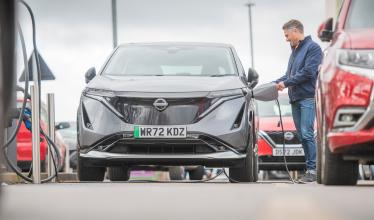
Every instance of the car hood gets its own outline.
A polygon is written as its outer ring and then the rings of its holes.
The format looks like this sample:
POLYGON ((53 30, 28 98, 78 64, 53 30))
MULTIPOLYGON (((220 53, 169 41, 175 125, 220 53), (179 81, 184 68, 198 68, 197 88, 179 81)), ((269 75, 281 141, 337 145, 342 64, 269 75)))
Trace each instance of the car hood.
MULTIPOLYGON (((282 131, 279 121, 280 121, 279 117, 261 117, 259 120, 259 129, 263 131, 282 131), (279 123, 279 127, 278 128, 278 123, 279 123)), ((283 125, 285 131, 292 131, 296 130, 295 127, 292 117, 282 117, 282 121, 283 125)))
POLYGON ((125 76, 127 77, 119 76, 106 76, 98 75, 86 86, 89 88, 99 89, 122 92, 156 92, 160 93, 165 92, 165 93, 176 92, 205 92, 242 88, 246 86, 241 79, 237 76, 209 77, 178 76, 125 76))

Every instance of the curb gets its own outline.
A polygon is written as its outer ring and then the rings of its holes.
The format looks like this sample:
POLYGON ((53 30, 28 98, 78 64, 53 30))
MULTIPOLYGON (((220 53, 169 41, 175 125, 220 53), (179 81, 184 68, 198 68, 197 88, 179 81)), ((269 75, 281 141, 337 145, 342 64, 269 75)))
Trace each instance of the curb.
MULTIPOLYGON (((24 183, 26 182, 15 173, 10 172, 0 173, 0 182, 6 183, 7 184, 11 184, 24 183)), ((59 173, 58 176, 58 182, 78 182, 77 174, 75 173, 59 173)), ((47 178, 47 173, 42 173, 41 175, 41 179, 43 179, 47 178)), ((28 173, 24 173, 22 174, 28 175, 28 173)))

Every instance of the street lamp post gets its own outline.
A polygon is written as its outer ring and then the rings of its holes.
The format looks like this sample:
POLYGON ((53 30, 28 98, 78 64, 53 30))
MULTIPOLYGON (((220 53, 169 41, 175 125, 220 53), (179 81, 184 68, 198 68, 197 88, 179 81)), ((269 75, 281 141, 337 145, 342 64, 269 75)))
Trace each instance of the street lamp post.
POLYGON ((249 14, 249 27, 250 43, 250 49, 251 63, 251 67, 254 68, 254 60, 253 43, 253 37, 252 20, 252 15, 251 10, 252 6, 256 5, 255 4, 250 2, 250 3, 247 4, 249 11, 248 10, 249 14))
POLYGON ((112 0, 111 7, 112 5, 112 21, 113 37, 113 48, 117 47, 117 7, 116 0, 112 0))

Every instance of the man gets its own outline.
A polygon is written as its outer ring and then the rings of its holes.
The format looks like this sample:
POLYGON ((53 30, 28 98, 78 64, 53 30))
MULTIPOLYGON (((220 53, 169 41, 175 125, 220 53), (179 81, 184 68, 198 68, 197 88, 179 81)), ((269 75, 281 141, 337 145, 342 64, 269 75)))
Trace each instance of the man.
POLYGON ((306 165, 307 170, 305 175, 299 180, 303 182, 314 182, 316 179, 316 145, 314 137, 315 103, 315 88, 319 65, 321 64, 323 55, 320 46, 312 40, 310 36, 304 36, 304 31, 303 24, 297 20, 291 20, 283 25, 283 29, 286 40, 290 43, 292 52, 289 59, 287 73, 276 81, 278 90, 282 91, 284 88, 288 88, 288 92, 292 109, 293 118, 298 135, 305 153, 306 165))

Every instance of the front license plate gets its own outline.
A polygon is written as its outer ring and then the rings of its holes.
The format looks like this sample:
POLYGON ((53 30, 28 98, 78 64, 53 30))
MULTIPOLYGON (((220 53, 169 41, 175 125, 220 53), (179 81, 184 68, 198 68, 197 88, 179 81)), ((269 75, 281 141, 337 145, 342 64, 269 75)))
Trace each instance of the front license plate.
MULTIPOLYGON (((285 152, 285 156, 304 156, 304 153, 303 148, 289 148, 287 149, 286 147, 285 152)), ((273 156, 283 156, 283 149, 281 148, 277 148, 273 149, 273 156)))
POLYGON ((134 137, 137 138, 186 138, 187 131, 187 127, 185 126, 134 126, 134 137))

